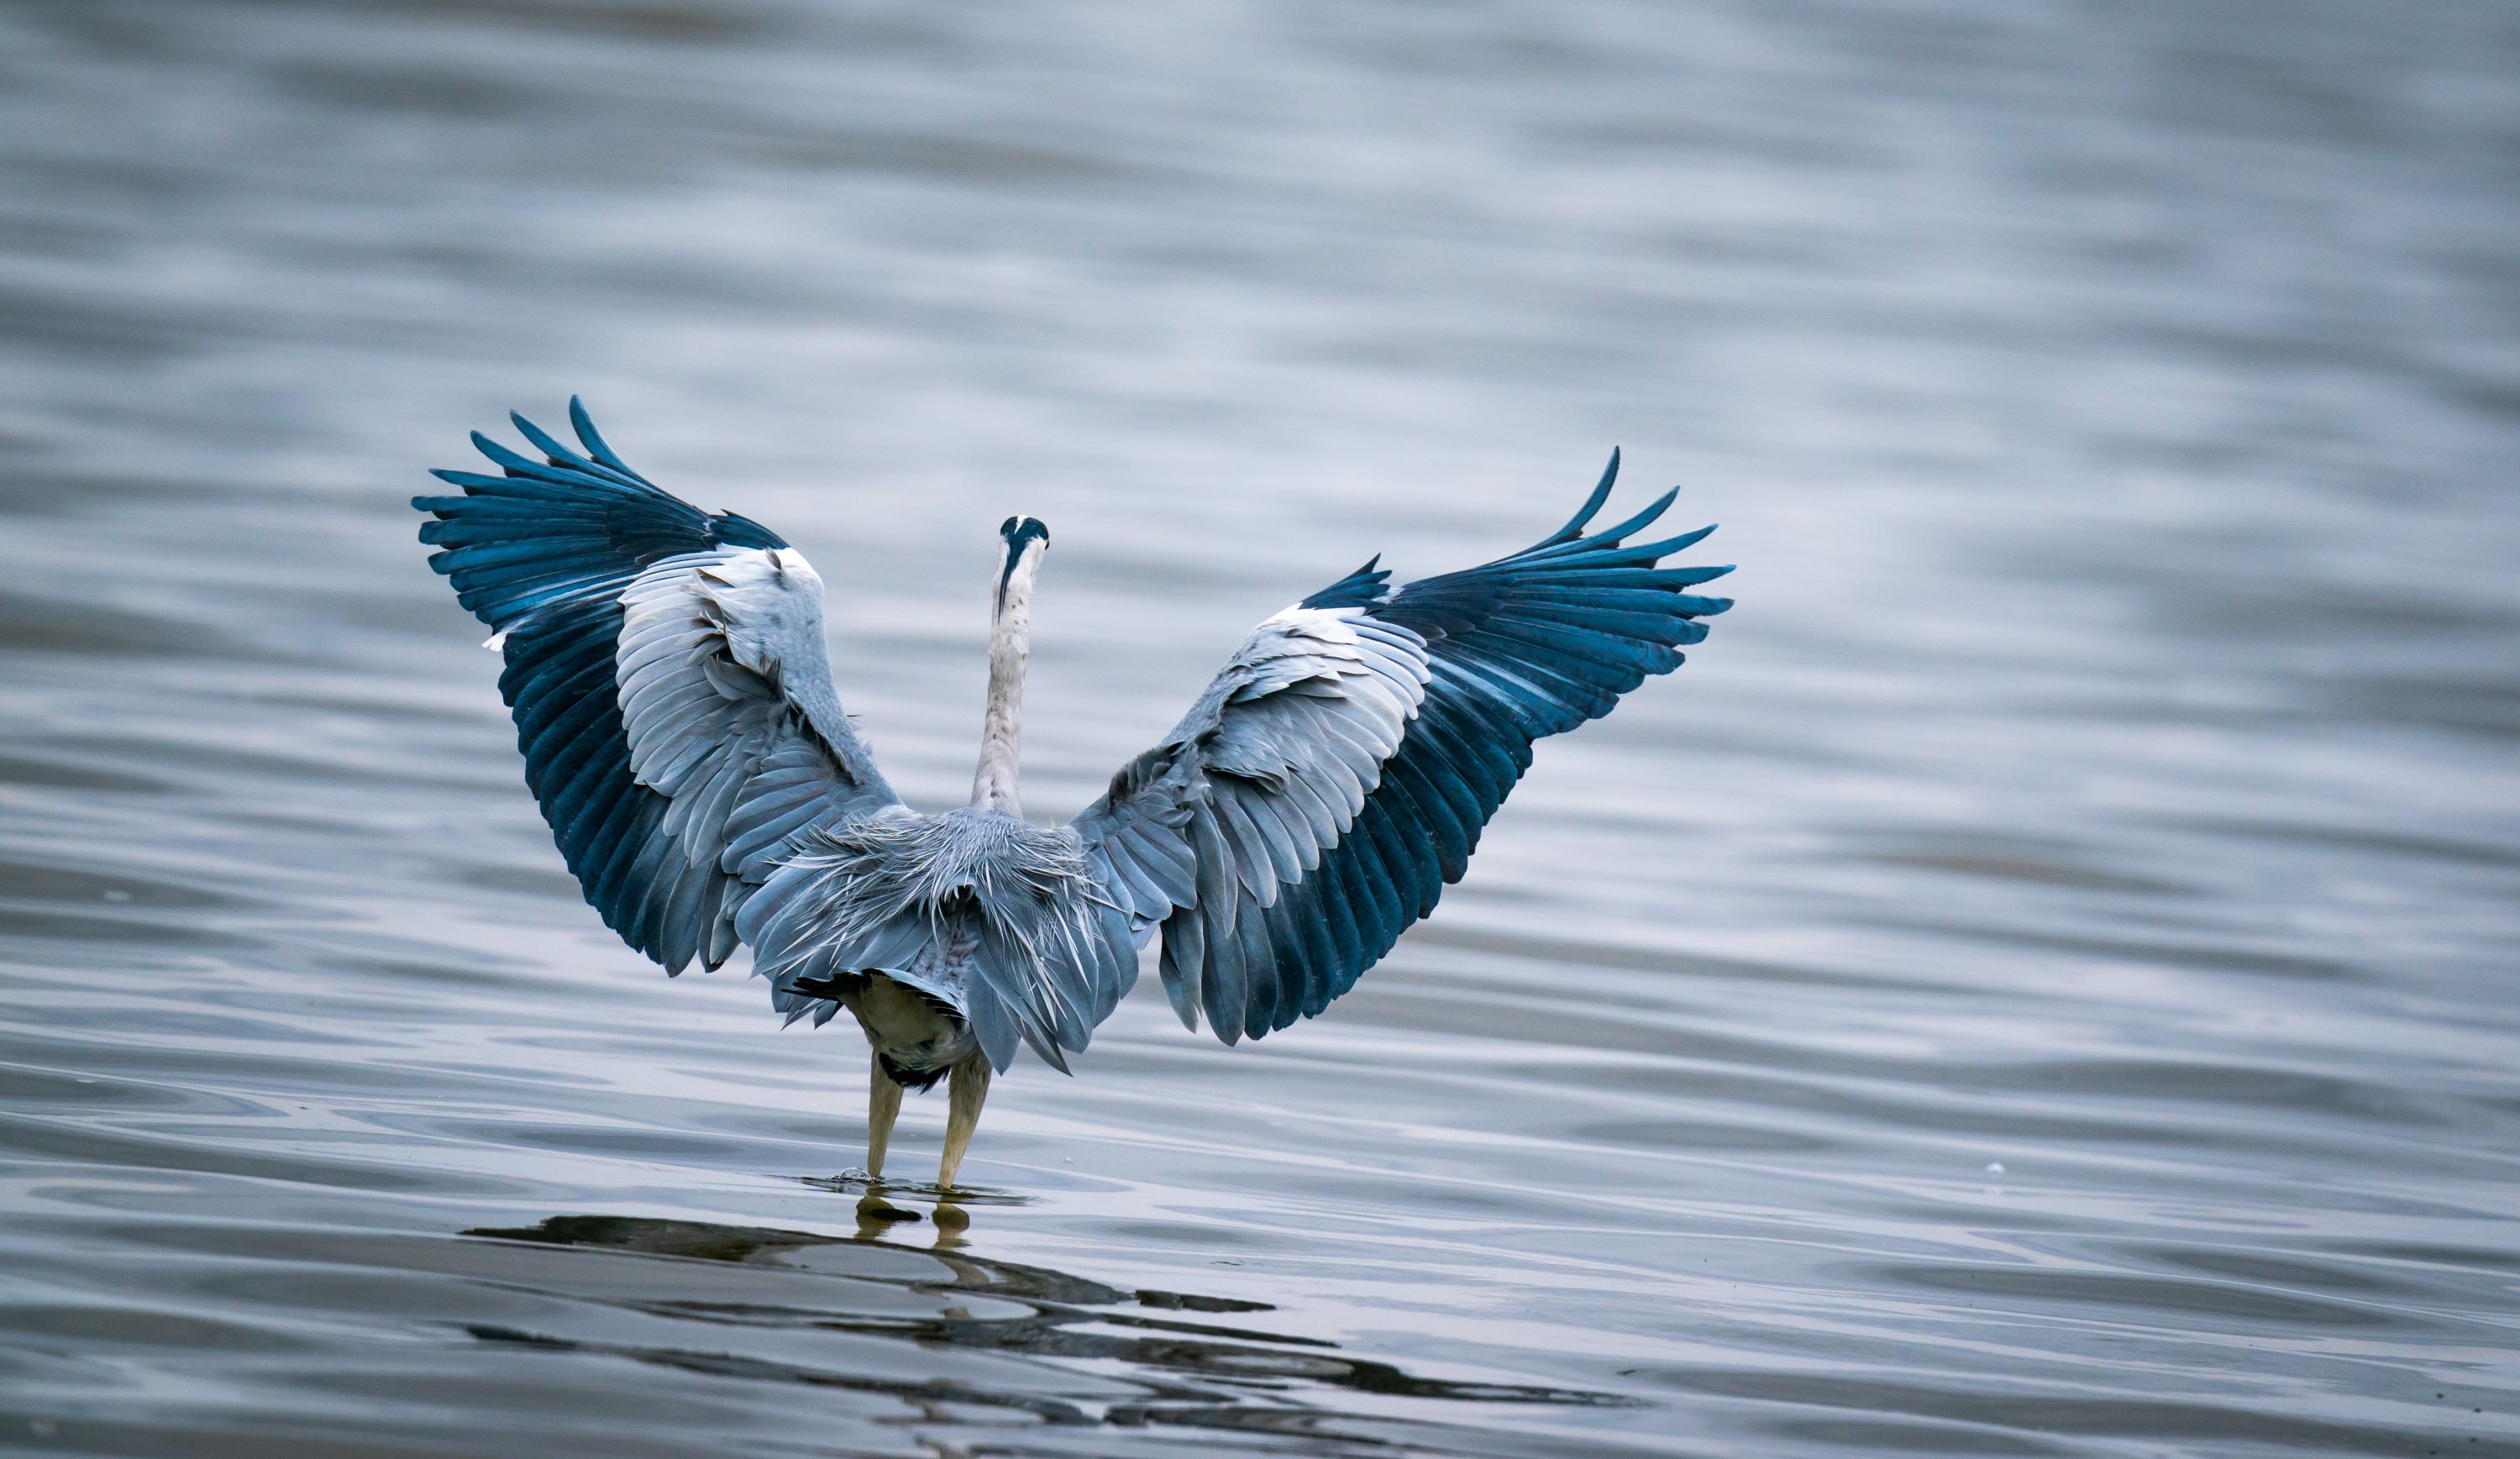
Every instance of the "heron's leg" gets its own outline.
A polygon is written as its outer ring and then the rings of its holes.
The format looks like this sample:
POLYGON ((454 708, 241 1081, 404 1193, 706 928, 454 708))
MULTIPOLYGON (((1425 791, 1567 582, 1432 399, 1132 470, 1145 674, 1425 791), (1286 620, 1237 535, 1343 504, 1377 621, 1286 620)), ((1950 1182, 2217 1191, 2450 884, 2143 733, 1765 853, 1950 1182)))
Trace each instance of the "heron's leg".
POLYGON ((890 1134, 900 1109, 903 1089, 883 1069, 880 1058, 870 1054, 871 1077, 868 1121, 867 1172, 872 1179, 881 1175, 890 1134))
POLYGON ((949 1116, 938 1181, 941 1187, 951 1187, 973 1133, 993 1075, 985 1053, 975 1053, 952 1066, 949 1088, 949 1116))

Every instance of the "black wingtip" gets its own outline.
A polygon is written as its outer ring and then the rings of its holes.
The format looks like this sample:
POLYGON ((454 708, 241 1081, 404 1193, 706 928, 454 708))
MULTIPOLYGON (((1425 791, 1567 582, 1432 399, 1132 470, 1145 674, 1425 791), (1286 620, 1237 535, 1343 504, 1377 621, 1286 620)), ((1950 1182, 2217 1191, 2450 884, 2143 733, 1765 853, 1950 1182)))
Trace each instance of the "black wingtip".
POLYGON ((1658 557, 1680 552, 1695 545, 1716 531, 1718 524, 1711 524, 1668 539, 1640 547, 1637 551, 1649 552, 1658 557))
POLYGON ((1614 446, 1598 483, 1584 504, 1568 521, 1555 532, 1525 549, 1524 553, 1534 552, 1574 540, 1605 504, 1615 484, 1620 467, 1622 457, 1620 448, 1614 446))
POLYGON ((1309 609, 1357 607, 1368 606, 1382 600, 1389 572, 1378 567, 1379 557, 1377 553, 1358 569, 1326 588, 1300 600, 1296 606, 1309 609))
POLYGON ((1616 545, 1635 532, 1651 524, 1662 516, 1676 501, 1680 489, 1675 487, 1658 497, 1642 510, 1628 519, 1596 534, 1590 541, 1606 545, 1616 545))
POLYGON ((519 413, 512 410, 509 419, 521 435, 554 465, 574 465, 583 460, 519 413))
POLYGON ((580 396, 572 394, 568 408, 572 427, 591 459, 643 484, 648 484, 645 477, 633 470, 608 444, 598 430, 580 396))

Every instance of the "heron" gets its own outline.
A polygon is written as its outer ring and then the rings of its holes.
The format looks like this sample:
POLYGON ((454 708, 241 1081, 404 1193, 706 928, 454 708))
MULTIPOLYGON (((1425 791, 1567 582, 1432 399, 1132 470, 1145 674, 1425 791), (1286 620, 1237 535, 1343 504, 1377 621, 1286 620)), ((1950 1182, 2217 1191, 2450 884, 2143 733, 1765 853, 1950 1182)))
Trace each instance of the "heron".
POLYGON ((462 494, 416 496, 432 567, 491 632, 528 785, 584 898, 622 940, 674 976, 696 960, 711 971, 746 946, 779 1012, 822 1026, 845 1007, 871 1045, 866 1176, 879 1182, 904 1090, 950 1085, 937 1189, 952 1191, 991 1083, 1025 1048, 1062 1074, 1136 981, 1142 951, 1158 940, 1161 985, 1182 1024, 1235 1045, 1324 1013, 1462 878, 1485 825, 1531 764, 1534 742, 1603 716, 1646 679, 1672 671, 1732 600, 1694 591, 1732 567, 1660 565, 1715 529, 1628 545, 1673 505, 1675 489, 1615 525, 1587 532, 1614 489, 1619 453, 1567 523, 1519 553, 1394 588, 1378 555, 1253 628, 1170 731, 1116 771, 1102 794, 1063 825, 1026 819, 1017 795, 1020 718, 1036 582, 1051 535, 1032 515, 1007 517, 991 596, 986 702, 969 803, 938 814, 912 810, 887 783, 837 698, 826 638, 823 579, 787 540, 748 517, 696 508, 626 464, 572 397, 573 447, 512 413, 534 456, 472 434, 497 472, 432 470, 462 494))

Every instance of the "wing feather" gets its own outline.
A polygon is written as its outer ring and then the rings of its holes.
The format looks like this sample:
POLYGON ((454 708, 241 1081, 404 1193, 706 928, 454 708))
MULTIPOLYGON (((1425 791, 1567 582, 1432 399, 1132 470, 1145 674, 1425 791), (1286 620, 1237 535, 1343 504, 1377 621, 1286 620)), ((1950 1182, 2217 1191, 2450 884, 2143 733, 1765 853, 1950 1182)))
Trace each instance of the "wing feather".
POLYGON ((503 637, 502 693, 517 724, 527 780, 586 899, 626 942, 675 973, 696 959, 714 968, 738 946, 734 915, 773 861, 802 833, 897 801, 838 709, 823 641, 820 579, 777 534, 734 513, 707 514, 654 486, 618 458, 577 400, 569 404, 577 450, 520 417, 512 418, 540 462, 475 432, 472 442, 502 472, 433 471, 462 494, 415 497, 434 570, 449 578, 462 604, 503 637))
POLYGON ((1603 715, 1646 678, 1672 671, 1731 600, 1682 591, 1729 573, 1730 566, 1659 567, 1660 558, 1698 543, 1711 528, 1630 547, 1625 540, 1658 520, 1675 499, 1667 492, 1631 517, 1587 536, 1617 479, 1617 453, 1568 524, 1519 553, 1391 591, 1377 559, 1261 626, 1165 740, 1131 764, 1074 823, 1115 898, 1137 924, 1161 923, 1163 979, 1176 1011, 1192 1028, 1201 1012, 1224 1042, 1261 1036, 1322 1011, 1438 904, 1443 887, 1463 875, 1485 823, 1531 766, 1533 742, 1603 715), (1162 855, 1189 862, 1189 875, 1165 881, 1139 874, 1162 855))

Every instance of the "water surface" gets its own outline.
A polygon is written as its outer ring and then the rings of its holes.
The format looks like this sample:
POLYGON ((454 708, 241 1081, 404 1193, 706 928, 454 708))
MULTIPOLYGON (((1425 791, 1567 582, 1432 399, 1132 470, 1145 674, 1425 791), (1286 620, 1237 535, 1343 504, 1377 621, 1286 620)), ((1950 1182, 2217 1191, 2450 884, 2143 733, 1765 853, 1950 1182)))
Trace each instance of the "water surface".
MULTIPOLYGON (((0 17, 0 1450, 104 1455, 2378 1454, 2520 1452, 2520 1021, 2511 993, 2520 870, 2520 22, 2506 7, 2014 5, 869 7, 779 0, 20 4, 0 17), (840 690, 903 793, 944 807, 968 785, 995 523, 1017 509, 1052 523, 1026 743, 1029 808, 1063 817, 1166 727, 1249 624, 1379 551, 1406 575, 1474 562, 1552 527, 1619 442, 1636 499, 1675 481, 1742 600, 1688 667, 1541 758, 1445 907, 1323 1020, 1236 1051, 1184 1036, 1148 980, 1067 1081, 1029 1065, 998 1085, 958 1209, 861 1223, 854 1193, 865 1052, 846 1028, 783 1031, 740 967, 667 983, 580 904, 527 800, 479 633, 424 566, 405 499, 513 405, 549 420, 576 390, 657 481, 776 525, 830 580, 840 690)), ((943 1122, 942 1098, 911 1101, 896 1159, 924 1169, 943 1122)))

